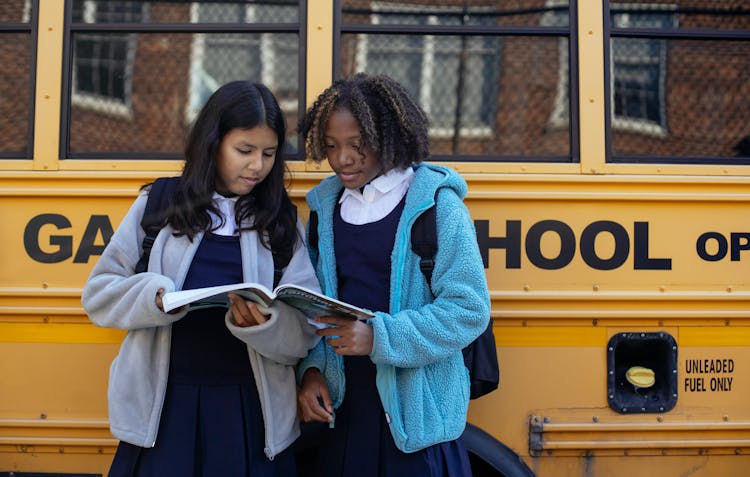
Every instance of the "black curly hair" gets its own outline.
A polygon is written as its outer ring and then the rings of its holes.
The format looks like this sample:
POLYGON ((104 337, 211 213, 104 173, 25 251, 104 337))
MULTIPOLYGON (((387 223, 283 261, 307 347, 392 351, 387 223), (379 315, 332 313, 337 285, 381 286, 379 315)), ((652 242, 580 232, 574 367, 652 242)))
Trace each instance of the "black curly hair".
POLYGON ((386 172, 394 168, 404 169, 412 164, 423 161, 429 155, 428 120, 423 110, 402 85, 386 75, 369 75, 365 73, 359 73, 349 78, 337 80, 321 94, 307 111, 299 126, 308 154, 316 163, 326 159, 325 131, 328 120, 333 112, 340 109, 348 109, 360 124, 361 147, 370 147, 378 155, 380 163, 386 172))

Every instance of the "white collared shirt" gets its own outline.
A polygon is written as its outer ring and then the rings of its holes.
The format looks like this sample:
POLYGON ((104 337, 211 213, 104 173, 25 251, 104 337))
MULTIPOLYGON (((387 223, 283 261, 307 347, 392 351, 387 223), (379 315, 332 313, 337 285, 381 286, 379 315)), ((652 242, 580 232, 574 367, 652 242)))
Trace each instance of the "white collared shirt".
MULTIPOLYGON (((217 235, 229 236, 239 235, 237 228, 235 217, 235 205, 238 197, 225 197, 215 192, 213 193, 212 199, 217 208, 221 211, 221 213, 224 218, 224 224, 219 228, 211 232, 217 235)), ((217 216, 213 213, 209 212, 212 222, 212 227, 218 226, 221 222, 221 218, 217 216)))
POLYGON ((414 178, 414 171, 410 166, 405 169, 392 169, 386 173, 376 178, 365 186, 361 192, 357 189, 345 189, 339 201, 340 205, 341 217, 345 222, 356 225, 371 223, 382 219, 390 213, 397 206, 408 190, 414 178))

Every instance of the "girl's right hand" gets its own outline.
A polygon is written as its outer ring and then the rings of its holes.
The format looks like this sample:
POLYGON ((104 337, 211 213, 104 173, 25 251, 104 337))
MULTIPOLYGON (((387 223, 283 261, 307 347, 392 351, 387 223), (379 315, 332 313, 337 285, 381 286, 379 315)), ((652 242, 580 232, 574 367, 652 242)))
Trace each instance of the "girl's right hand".
POLYGON ((298 403, 301 414, 301 417, 304 422, 333 422, 333 410, 329 390, 325 378, 317 368, 309 368, 303 376, 302 385, 298 395, 298 403))

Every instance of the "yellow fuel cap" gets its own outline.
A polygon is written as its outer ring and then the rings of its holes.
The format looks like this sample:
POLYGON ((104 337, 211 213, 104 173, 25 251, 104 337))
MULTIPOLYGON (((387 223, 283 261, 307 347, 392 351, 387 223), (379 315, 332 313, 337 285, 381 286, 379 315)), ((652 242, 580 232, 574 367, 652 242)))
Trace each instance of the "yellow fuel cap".
POLYGON ((633 366, 626 371, 626 378, 629 383, 638 388, 648 388, 654 385, 655 381, 655 374, 653 370, 645 367, 637 366, 633 366))

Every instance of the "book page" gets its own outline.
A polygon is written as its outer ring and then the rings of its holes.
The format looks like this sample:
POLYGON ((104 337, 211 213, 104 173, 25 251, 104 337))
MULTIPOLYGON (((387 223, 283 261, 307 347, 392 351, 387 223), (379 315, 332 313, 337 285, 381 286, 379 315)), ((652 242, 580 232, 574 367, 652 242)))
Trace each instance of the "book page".
POLYGON ((343 302, 295 285, 285 285, 277 288, 277 300, 283 301, 287 304, 296 308, 303 312, 307 317, 314 318, 320 316, 338 316, 353 319, 365 320, 373 317, 374 315, 356 306, 343 302))
POLYGON ((187 305, 193 310, 210 307, 229 307, 228 293, 232 292, 246 299, 265 306, 270 307, 275 300, 279 300, 301 311, 309 318, 314 318, 320 316, 336 316, 364 320, 372 318, 372 314, 360 308, 299 286, 289 284, 278 287, 275 293, 256 283, 241 283, 172 292, 166 294, 162 297, 163 307, 165 312, 187 305))
POLYGON ((211 287, 178 291, 167 293, 162 297, 163 307, 165 312, 178 308, 184 305, 190 304, 190 310, 194 309, 205 308, 211 306, 217 306, 228 307, 228 292, 242 292, 247 298, 269 307, 273 300, 273 293, 262 285, 255 283, 240 283, 211 287))

